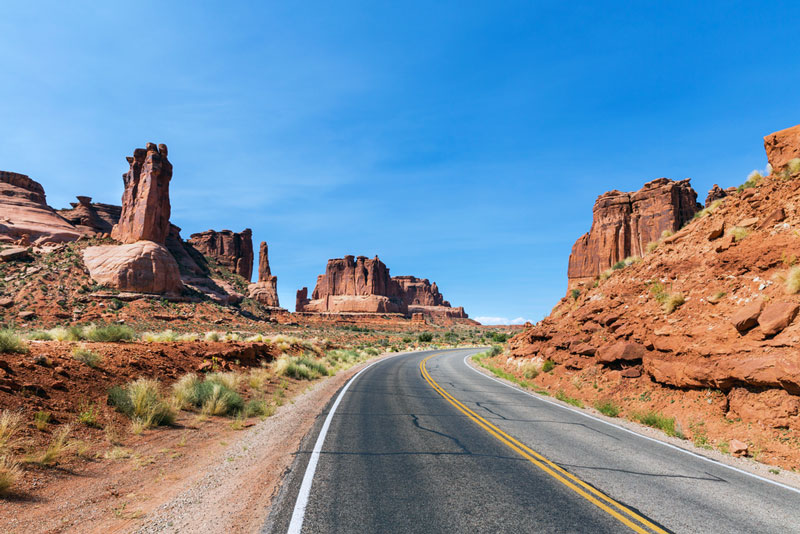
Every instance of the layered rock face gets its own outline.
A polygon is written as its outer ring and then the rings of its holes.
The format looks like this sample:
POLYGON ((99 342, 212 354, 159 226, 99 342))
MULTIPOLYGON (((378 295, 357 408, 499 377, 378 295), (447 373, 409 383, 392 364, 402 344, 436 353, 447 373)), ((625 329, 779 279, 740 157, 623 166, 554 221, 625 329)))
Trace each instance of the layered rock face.
POLYGON ((0 241, 14 241, 25 239, 37 244, 49 242, 55 243, 73 241, 80 237, 81 233, 47 205, 44 189, 40 184, 25 175, 4 171, 0 171, 0 241))
POLYGON ((249 281, 252 276, 254 256, 252 240, 252 230, 246 229, 238 234, 229 230, 216 231, 211 230, 191 235, 188 241, 196 250, 213 259, 218 263, 249 281))
POLYGON ((777 171, 782 170, 792 159, 800 157, 800 124, 771 134, 764 137, 764 144, 769 164, 777 171))
POLYGON ((127 158, 131 169, 122 176, 126 187, 123 194, 120 221, 112 228, 112 236, 125 244, 120 246, 90 247, 84 250, 84 262, 92 278, 97 282, 115 289, 139 293, 173 294, 180 291, 183 287, 177 262, 165 246, 171 227, 169 220, 170 212, 169 185, 172 175, 172 167, 167 158, 167 146, 148 143, 146 149, 135 149, 133 157, 127 158))
POLYGON ((708 193, 705 202, 704 207, 709 207, 714 201, 722 199, 728 196, 728 191, 721 188, 718 184, 714 184, 712 188, 708 193))
POLYGON ((93 236, 98 235, 110 234, 113 228, 119 221, 121 216, 122 210, 121 206, 99 203, 92 203, 92 198, 87 196, 77 196, 78 203, 71 203, 72 209, 67 209, 59 210, 58 214, 73 225, 85 235, 93 236))
POLYGON ((122 199, 122 211, 119 222, 113 229, 112 234, 113 238, 124 243, 134 243, 141 240, 150 241, 164 245, 169 231, 171 209, 169 195, 169 186, 172 176, 172 166, 167 157, 168 153, 166 145, 157 145, 148 142, 145 149, 136 149, 132 157, 127 158, 130 168, 123 176, 125 187, 122 199))
POLYGON ((463 307, 454 308, 441 294, 436 283, 432 283, 427 279, 420 279, 413 276, 398 276, 391 279, 400 285, 403 301, 411 315, 418 313, 443 319, 467 319, 468 317, 463 307))
POLYGON ((603 271, 627 257, 643 255, 647 244, 658 240, 665 230, 676 231, 693 218, 700 207, 697 203, 697 194, 691 187, 688 179, 677 181, 661 178, 647 183, 639 191, 627 193, 614 190, 601 195, 594 204, 592 229, 576 241, 569 259, 568 276, 571 286, 577 282, 593 279, 603 271))
POLYGON ((272 275, 269 264, 268 253, 268 246, 266 242, 261 242, 260 246, 259 261, 259 273, 258 282, 254 283, 249 286, 249 297, 267 307, 280 307, 277 291, 277 276, 272 275))
POLYGON ((358 313, 407 313, 407 308, 402 299, 402 293, 399 284, 391 279, 388 268, 377 257, 370 259, 363 256, 355 257, 351 255, 328 261, 325 274, 319 276, 311 299, 301 298, 301 294, 307 295, 307 289, 299 290, 296 311, 301 312, 358 313))

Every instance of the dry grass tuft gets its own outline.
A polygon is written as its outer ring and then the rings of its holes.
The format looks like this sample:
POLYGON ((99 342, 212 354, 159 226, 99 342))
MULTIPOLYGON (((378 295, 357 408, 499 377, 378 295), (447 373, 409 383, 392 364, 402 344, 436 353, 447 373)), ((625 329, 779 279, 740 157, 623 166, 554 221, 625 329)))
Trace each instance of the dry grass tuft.
POLYGON ((792 267, 788 272, 786 276, 785 286, 787 293, 792 294, 797 294, 800 290, 800 267, 792 267))
POLYGON ((54 465, 58 460, 68 449, 67 438, 71 430, 71 425, 64 425, 57 430, 53 435, 52 441, 44 451, 38 454, 33 454, 28 456, 27 461, 45 466, 54 465))
POLYGON ((679 307, 685 303, 685 297, 680 293, 673 293, 666 296, 662 304, 665 313, 670 314, 676 310, 679 307))
POLYGON ((0 456, 4 456, 10 453, 13 448, 19 445, 21 441, 18 435, 23 425, 23 420, 21 414, 7 410, 3 410, 0 414, 0 456))
POLYGON ((0 456, 0 495, 7 493, 10 490, 21 475, 21 471, 18 466, 18 464, 6 456, 0 456))

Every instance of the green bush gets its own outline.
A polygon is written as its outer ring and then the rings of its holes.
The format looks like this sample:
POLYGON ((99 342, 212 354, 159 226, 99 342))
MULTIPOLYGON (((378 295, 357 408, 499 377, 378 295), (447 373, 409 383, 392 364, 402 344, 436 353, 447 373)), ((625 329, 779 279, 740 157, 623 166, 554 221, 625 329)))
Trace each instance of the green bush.
POLYGON ((327 376, 329 372, 326 366, 321 362, 307 356, 299 357, 289 357, 284 355, 279 360, 276 366, 276 374, 283 376, 287 376, 298 379, 312 380, 321 376, 327 376))
POLYGON ((141 378, 129 383, 124 387, 114 386, 109 390, 108 403, 122 413, 133 419, 142 423, 146 427, 173 424, 176 414, 164 400, 159 390, 159 381, 152 379, 141 378))
POLYGON ((662 430, 669 436, 673 436, 682 437, 682 435, 676 428, 676 423, 675 418, 663 416, 657 412, 650 410, 652 411, 643 412, 634 414, 634 418, 642 424, 662 430))
POLYGON ((594 406, 596 410, 605 415, 611 417, 617 417, 621 411, 619 406, 616 405, 613 401, 609 400, 595 402, 594 406))
POLYGON ((124 325, 109 325, 101 327, 91 326, 84 329, 83 336, 86 340, 96 342, 110 342, 129 341, 134 339, 135 333, 131 327, 124 325))
POLYGON ((101 355, 97 353, 82 347, 75 347, 72 352, 72 357, 76 360, 92 368, 98 368, 102 363, 103 359, 101 355))
POLYGON ((543 372, 549 372, 554 369, 556 365, 554 361, 548 359, 543 362, 542 369, 543 372))
POLYGON ((28 352, 28 348, 20 336, 19 336, 10 330, 0 330, 0 353, 18 353, 23 354, 28 352))
POLYGON ((433 334, 429 332, 425 332, 418 335, 418 341, 422 343, 427 343, 432 342, 433 338, 433 334))
POLYGON ((580 290, 576 288, 570 291, 570 295, 573 300, 577 300, 580 295, 580 290))

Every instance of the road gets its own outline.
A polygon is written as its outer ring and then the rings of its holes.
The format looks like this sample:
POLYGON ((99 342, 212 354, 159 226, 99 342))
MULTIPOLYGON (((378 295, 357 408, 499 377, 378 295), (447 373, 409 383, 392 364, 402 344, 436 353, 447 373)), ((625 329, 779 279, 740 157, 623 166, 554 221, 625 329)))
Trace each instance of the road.
POLYGON ((303 446, 265 528, 265 532, 353 533, 480 532, 595 533, 618 532, 779 533, 800 532, 800 493, 670 447, 510 387, 470 367, 464 360, 477 349, 413 353, 380 360, 354 377, 323 413, 303 446))

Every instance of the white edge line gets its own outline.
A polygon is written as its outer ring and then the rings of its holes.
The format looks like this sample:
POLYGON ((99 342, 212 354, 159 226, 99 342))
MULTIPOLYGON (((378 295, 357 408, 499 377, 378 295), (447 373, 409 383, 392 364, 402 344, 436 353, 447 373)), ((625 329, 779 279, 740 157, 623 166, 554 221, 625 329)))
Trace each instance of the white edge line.
POLYGON ((467 360, 476 354, 470 354, 463 359, 464 363, 467 367, 483 377, 499 383, 516 391, 527 395, 539 401, 543 402, 588 418, 623 431, 643 439, 650 441, 708 462, 734 471, 793 492, 800 494, 800 489, 769 479, 693 452, 669 443, 641 434, 637 432, 604 420, 579 410, 568 407, 519 388, 514 385, 505 382, 497 378, 490 376, 471 365, 467 360))
POLYGON ((305 513, 308 503, 314 476, 323 445, 330 425, 333 417, 339 405, 348 389, 360 375, 373 366, 396 356, 407 355, 412 353, 404 353, 383 358, 368 365, 362 369, 352 377, 348 381, 340 392, 330 410, 324 422, 314 446, 301 484, 287 531, 287 534, 300 534, 303 525, 305 513))

